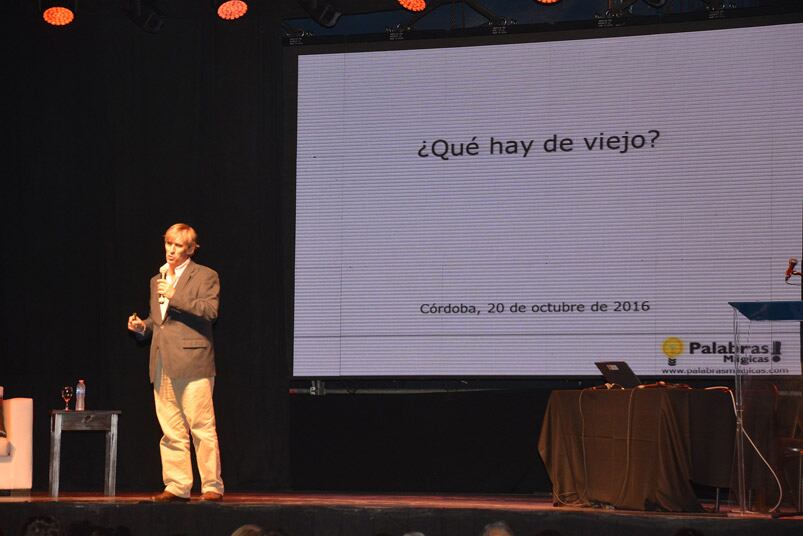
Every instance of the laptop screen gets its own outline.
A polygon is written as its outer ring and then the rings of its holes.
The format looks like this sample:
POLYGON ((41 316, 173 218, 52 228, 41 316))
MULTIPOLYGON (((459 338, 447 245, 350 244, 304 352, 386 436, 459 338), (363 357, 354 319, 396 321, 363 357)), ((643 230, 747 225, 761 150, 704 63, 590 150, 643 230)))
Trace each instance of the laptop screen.
POLYGON ((635 374, 627 363, 623 361, 596 362, 595 364, 601 372, 607 383, 616 384, 626 388, 634 388, 641 385, 641 381, 635 374))

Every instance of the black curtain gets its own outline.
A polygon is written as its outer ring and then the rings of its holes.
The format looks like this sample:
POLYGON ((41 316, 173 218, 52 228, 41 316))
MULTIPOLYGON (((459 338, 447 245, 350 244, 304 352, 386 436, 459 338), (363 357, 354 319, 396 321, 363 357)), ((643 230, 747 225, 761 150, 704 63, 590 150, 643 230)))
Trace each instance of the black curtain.
MULTIPOLYGON (((280 228, 284 206, 280 174, 282 97, 280 19, 267 2, 253 7, 246 17, 233 23, 217 19, 209 3, 182 1, 162 5, 163 25, 157 33, 147 33, 124 13, 125 2, 82 3, 73 25, 60 29, 43 24, 32 1, 1 20, 6 79, 3 84, 4 176, 2 191, 2 311, 0 385, 6 386, 6 397, 33 397, 35 406, 34 488, 46 490, 50 411, 61 406, 60 387, 87 380, 87 408, 121 410, 118 474, 119 490, 160 490, 161 480, 158 446, 159 434, 147 374, 147 345, 140 345, 126 332, 126 319, 133 311, 147 315, 148 280, 164 261, 162 234, 170 224, 181 221, 193 225, 200 234, 197 261, 218 270, 221 278, 221 310, 215 333, 218 371, 215 395, 225 483, 228 489, 275 489, 288 485, 287 425, 289 262, 280 228)), ((103 440, 94 433, 65 433, 62 460, 61 490, 102 489, 103 440)))
MULTIPOLYGON (((509 492, 547 491, 550 487, 536 451, 538 432, 550 386, 499 393, 446 393, 433 395, 288 397, 291 344, 295 117, 283 91, 280 17, 269 2, 252 2, 245 18, 235 22, 218 21, 207 2, 180 0, 159 2, 164 24, 156 34, 145 31, 124 12, 125 1, 80 1, 76 21, 65 29, 46 26, 36 11, 36 2, 15 0, 10 15, 0 20, 0 48, 6 75, 0 87, 4 139, 0 263, 0 382, 9 397, 34 398, 34 489, 47 490, 50 410, 63 407, 59 388, 86 379, 88 409, 120 409, 118 491, 160 491, 159 430, 147 372, 148 347, 137 343, 124 327, 130 313, 147 314, 148 280, 164 261, 162 235, 168 226, 182 220, 198 229, 200 246, 196 260, 217 270, 221 278, 221 314, 215 330, 218 374, 215 392, 224 481, 228 490, 315 489, 319 490, 509 492)), ((103 490, 103 432, 66 432, 62 444, 61 491, 103 490)))

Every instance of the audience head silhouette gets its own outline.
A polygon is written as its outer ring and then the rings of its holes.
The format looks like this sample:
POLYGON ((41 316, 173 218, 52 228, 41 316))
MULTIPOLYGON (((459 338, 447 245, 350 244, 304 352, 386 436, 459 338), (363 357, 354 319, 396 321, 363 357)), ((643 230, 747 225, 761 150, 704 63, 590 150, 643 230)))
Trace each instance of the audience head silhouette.
POLYGON ((485 526, 483 531, 482 536, 514 536, 512 529, 503 521, 496 521, 498 522, 491 523, 485 526))
POLYGON ((61 527, 58 521, 51 516, 37 516, 29 519, 23 528, 22 536, 61 536, 62 534, 61 527))
MULTIPOLYGON (((257 525, 251 524, 247 524, 241 526, 234 531, 231 536, 268 536, 268 533, 261 527, 257 525)), ((273 532, 270 534, 274 534, 273 532)))

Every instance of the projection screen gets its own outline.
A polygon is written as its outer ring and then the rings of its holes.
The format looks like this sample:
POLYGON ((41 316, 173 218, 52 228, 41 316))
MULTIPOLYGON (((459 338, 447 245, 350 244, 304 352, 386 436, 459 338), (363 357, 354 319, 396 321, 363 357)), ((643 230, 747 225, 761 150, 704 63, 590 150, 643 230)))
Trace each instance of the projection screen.
MULTIPOLYGON (((298 55, 294 331, 294 377, 580 376, 597 374, 595 360, 625 360, 644 376, 733 374, 733 301, 800 299, 800 288, 784 284, 788 257, 800 255, 803 202, 803 24, 784 24, 708 31, 476 46, 298 55)), ((800 341, 797 323, 753 323, 741 353, 743 366, 753 374, 800 374, 800 341)))

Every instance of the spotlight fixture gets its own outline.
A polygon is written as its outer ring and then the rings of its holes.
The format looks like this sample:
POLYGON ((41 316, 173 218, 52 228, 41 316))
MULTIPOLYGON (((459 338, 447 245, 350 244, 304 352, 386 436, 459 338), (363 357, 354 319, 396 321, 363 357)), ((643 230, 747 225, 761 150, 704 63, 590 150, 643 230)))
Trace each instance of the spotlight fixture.
POLYGON ((536 3, 544 5, 552 5, 556 4, 560 2, 560 0, 534 0, 536 1, 536 3))
POLYGON ((248 9, 248 4, 242 0, 216 0, 217 8, 217 13, 220 18, 226 20, 235 20, 245 15, 248 9))
POLYGON ((714 11, 721 10, 725 7, 723 0, 701 0, 706 6, 709 11, 714 11))
POLYGON ((297 0, 297 2, 310 16, 315 22, 326 28, 333 28, 342 14, 336 7, 324 0, 297 0))
POLYGON ((409 11, 416 12, 422 11, 426 9, 427 5, 425 0, 398 0, 398 3, 405 9, 409 11))
POLYGON ((129 18, 139 27, 143 30, 149 33, 158 33, 164 24, 165 20, 161 14, 154 9, 152 0, 131 0, 128 13, 129 18))
POLYGON ((608 9, 605 13, 605 19, 610 20, 615 19, 621 22, 626 17, 632 13, 632 6, 639 0, 608 0, 608 9))
POLYGON ((74 20, 77 7, 77 0, 42 0, 40 3, 40 9, 44 21, 53 26, 64 26, 70 24, 74 20))

